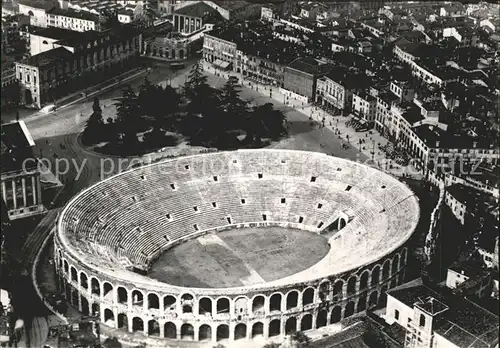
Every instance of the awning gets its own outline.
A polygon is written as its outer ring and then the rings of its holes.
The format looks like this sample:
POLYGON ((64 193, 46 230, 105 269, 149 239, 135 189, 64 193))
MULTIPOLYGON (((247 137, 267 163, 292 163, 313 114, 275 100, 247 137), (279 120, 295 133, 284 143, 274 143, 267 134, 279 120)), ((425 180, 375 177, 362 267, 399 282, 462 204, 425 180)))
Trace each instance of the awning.
POLYGON ((213 64, 216 66, 221 68, 222 69, 226 69, 231 64, 228 62, 226 62, 219 59, 216 59, 213 64))

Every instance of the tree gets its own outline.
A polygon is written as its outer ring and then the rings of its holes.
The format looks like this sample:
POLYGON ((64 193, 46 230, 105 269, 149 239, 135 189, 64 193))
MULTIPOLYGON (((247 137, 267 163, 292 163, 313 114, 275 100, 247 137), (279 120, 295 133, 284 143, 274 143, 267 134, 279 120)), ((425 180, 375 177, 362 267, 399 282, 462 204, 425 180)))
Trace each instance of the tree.
POLYGON ((281 111, 275 110, 273 104, 267 102, 266 104, 254 107, 252 112, 249 113, 246 119, 245 131, 248 132, 244 142, 253 143, 257 145, 261 143, 262 138, 270 138, 275 140, 286 133, 286 129, 284 126, 285 116, 281 111))
POLYGON ((104 123, 102 115, 102 109, 100 105, 99 99, 95 96, 92 107, 93 111, 87 122, 82 135, 82 140, 84 144, 89 145, 94 144, 98 142, 102 139, 103 135, 103 127, 104 123))
POLYGON ((273 342, 272 343, 268 343, 263 346, 263 348, 280 348, 281 346, 280 344, 273 342))
POLYGON ((211 107, 217 96, 214 89, 211 88, 207 82, 207 77, 203 73, 203 68, 199 60, 192 68, 189 74, 183 89, 184 95, 189 101, 187 108, 188 113, 199 114, 207 110, 207 107, 211 107))
POLYGON ((292 341, 297 342, 298 347, 307 347, 310 345, 311 339, 310 337, 305 334, 301 331, 296 331, 292 336, 292 341))
POLYGON ((222 109, 226 115, 226 127, 233 129, 237 128, 242 123, 243 119, 248 112, 248 102, 240 98, 241 87, 238 83, 238 78, 234 76, 230 76, 228 80, 221 90, 220 97, 220 105, 222 109))
POLYGON ((118 123, 122 133, 134 132, 140 120, 140 112, 138 96, 135 93, 130 85, 127 85, 122 92, 122 97, 116 105, 117 107, 117 123, 118 123))

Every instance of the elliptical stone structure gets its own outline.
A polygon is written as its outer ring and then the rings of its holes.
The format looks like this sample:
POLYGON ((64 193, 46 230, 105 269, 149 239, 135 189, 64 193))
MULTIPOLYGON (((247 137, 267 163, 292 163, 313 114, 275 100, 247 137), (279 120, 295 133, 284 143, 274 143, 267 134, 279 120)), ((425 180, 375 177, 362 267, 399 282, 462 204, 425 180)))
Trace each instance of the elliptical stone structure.
POLYGON ((420 218, 418 200, 410 189, 396 179, 373 168, 325 154, 283 150, 241 150, 193 156, 156 163, 119 174, 94 185, 80 193, 70 201, 61 214, 55 236, 55 260, 61 290, 71 304, 84 314, 97 314, 105 325, 154 337, 193 341, 250 340, 257 336, 272 337, 326 326, 369 308, 385 305, 385 291, 402 283, 407 262, 407 244, 420 218), (164 251, 188 239, 232 228, 276 226, 301 229, 321 233, 334 225, 337 231, 329 240, 331 250, 318 263, 299 273, 270 282, 230 288, 188 288, 170 285, 149 278, 145 275, 150 264, 164 251), (243 205, 235 204, 245 194, 250 204, 243 205), (261 202, 257 193, 262 191, 268 200, 261 202), (200 206, 193 214, 193 204, 200 206))

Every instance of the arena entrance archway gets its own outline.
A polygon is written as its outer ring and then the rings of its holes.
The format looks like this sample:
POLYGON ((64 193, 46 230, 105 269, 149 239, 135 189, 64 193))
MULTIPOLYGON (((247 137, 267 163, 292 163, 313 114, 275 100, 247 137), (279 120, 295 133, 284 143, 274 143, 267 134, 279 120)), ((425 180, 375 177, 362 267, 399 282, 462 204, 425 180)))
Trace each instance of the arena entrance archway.
POLYGON ((295 317, 291 317, 286 321, 285 328, 285 334, 289 335, 297 331, 297 321, 295 317))
POLYGON ((190 340, 190 341, 194 340, 194 330, 192 325, 190 324, 183 324, 181 327, 181 339, 184 340, 190 340))
POLYGON ((148 335, 151 336, 160 336, 160 328, 159 323, 155 320, 150 320, 148 323, 148 335))
POLYGON ((175 324, 171 322, 167 322, 164 326, 164 332, 165 338, 177 339, 177 331, 176 326, 175 324))
POLYGON ((143 332, 144 330, 144 323, 142 319, 138 317, 134 317, 132 320, 132 331, 135 332, 143 332))
POLYGON ((118 320, 118 328, 126 330, 128 330, 128 319, 127 315, 123 313, 119 313, 117 318, 118 320))
POLYGON ((212 339, 212 330, 210 326, 206 324, 202 325, 201 325, 199 329, 199 341, 211 341, 212 339))
POLYGON ((269 308, 270 312, 275 311, 281 311, 281 304, 282 298, 281 294, 277 293, 271 296, 269 304, 269 308))
POLYGON ((332 311, 331 313, 331 317, 330 322, 332 324, 337 323, 341 321, 342 311, 341 307, 339 306, 335 306, 332 311))
POLYGON ((255 313, 262 312, 264 309, 265 304, 265 300, 264 296, 260 295, 259 295, 255 297, 252 302, 252 312, 255 313))
POLYGON ((355 306, 354 302, 350 301, 352 302, 348 302, 345 308, 344 314, 344 318, 347 318, 353 315, 355 310, 355 306))
POLYGON ((247 328, 245 324, 241 323, 240 323, 236 325, 234 335, 234 339, 237 340, 241 339, 245 339, 247 334, 247 328))
POLYGON ((212 300, 206 297, 202 298, 201 297, 199 304, 199 314, 202 315, 208 314, 211 315, 212 313, 212 300))
POLYGON ((324 310, 320 310, 317 316, 316 324, 316 328, 319 328, 323 327, 327 325, 327 312, 324 310))
POLYGON ((217 327, 216 338, 216 340, 219 341, 227 339, 229 339, 229 329, 228 325, 222 324, 217 327))
POLYGON ((269 324, 269 337, 272 337, 277 336, 281 334, 281 329, 280 331, 281 324, 279 319, 274 319, 276 320, 272 320, 269 324))
POLYGON ((300 331, 306 331, 312 329, 312 316, 311 314, 307 314, 302 318, 301 323, 300 331))
POLYGON ((262 322, 257 322, 253 324, 252 329, 252 338, 259 337, 259 336, 263 336, 264 331, 264 327, 262 322))
POLYGON ((314 289, 310 288, 308 288, 304 291, 302 301, 302 305, 305 306, 314 302, 314 289))

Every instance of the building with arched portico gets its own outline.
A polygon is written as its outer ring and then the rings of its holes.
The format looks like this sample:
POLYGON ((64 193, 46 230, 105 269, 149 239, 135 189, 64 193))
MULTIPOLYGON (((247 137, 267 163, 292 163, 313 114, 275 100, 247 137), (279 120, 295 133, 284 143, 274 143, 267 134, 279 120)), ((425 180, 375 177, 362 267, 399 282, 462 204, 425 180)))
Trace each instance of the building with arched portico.
POLYGON ((266 338, 323 327, 368 309, 385 305, 385 292, 403 282, 408 255, 407 243, 419 220, 418 200, 410 189, 396 179, 371 167, 319 153, 282 150, 241 150, 193 156, 161 162, 127 171, 96 184, 80 193, 69 202, 60 215, 55 238, 55 260, 60 288, 70 303, 84 314, 98 315, 104 325, 132 332, 140 332, 149 337, 196 341, 248 340, 260 336, 266 338), (160 254, 193 238, 250 226, 262 228, 275 227, 299 229, 318 234, 328 234, 329 251, 320 261, 301 271, 275 280, 252 283, 246 286, 219 288, 184 287, 160 282, 147 276, 150 265, 160 254))

